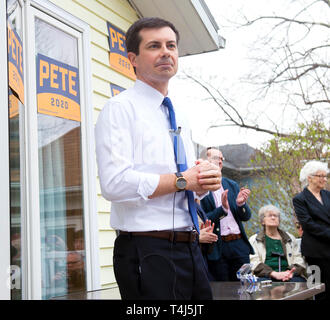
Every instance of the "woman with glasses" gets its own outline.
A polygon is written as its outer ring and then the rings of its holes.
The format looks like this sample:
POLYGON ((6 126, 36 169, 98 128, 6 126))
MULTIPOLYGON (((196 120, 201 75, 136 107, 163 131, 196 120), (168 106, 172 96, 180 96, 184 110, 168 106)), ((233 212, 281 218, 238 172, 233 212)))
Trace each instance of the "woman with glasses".
POLYGON ((300 173, 300 181, 304 190, 293 198, 293 203, 297 218, 302 225, 303 233, 302 237, 301 250, 308 264, 318 266, 321 273, 321 280, 326 286, 326 292, 315 297, 330 300, 330 192, 326 190, 327 180, 329 171, 327 163, 316 161, 310 161, 305 164, 300 173))
POLYGON ((300 251, 298 243, 293 235, 280 229, 280 210, 276 207, 272 205, 267 205, 259 209, 259 214, 258 212, 260 222, 263 228, 260 232, 250 237, 249 240, 256 254, 250 255, 250 262, 252 266, 253 273, 264 280, 269 279, 277 281, 304 282, 306 277, 305 263, 300 251))

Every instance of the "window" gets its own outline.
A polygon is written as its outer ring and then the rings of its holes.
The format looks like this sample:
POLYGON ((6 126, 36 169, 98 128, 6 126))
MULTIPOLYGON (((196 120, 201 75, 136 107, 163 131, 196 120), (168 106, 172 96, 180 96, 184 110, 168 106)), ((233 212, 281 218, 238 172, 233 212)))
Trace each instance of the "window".
MULTIPOLYGON (((23 90, 10 84, 10 75, 8 79, 8 106, 9 140, 8 144, 10 183, 10 238, 9 243, 11 258, 11 299, 46 299, 79 291, 99 289, 99 270, 97 236, 96 203, 96 175, 94 151, 94 137, 91 102, 89 31, 88 25, 46 0, 21 1, 17 0, 7 0, 8 28, 22 48, 22 58, 16 67, 22 72, 23 90)), ((8 62, 12 58, 8 52, 8 62)))

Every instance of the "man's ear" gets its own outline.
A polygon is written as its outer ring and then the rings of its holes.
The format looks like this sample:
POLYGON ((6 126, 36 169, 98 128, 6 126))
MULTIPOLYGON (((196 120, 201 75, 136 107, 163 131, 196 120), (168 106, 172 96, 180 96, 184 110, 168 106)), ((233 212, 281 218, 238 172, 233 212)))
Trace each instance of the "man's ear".
POLYGON ((133 67, 136 67, 136 54, 133 52, 128 52, 127 55, 129 60, 133 67))

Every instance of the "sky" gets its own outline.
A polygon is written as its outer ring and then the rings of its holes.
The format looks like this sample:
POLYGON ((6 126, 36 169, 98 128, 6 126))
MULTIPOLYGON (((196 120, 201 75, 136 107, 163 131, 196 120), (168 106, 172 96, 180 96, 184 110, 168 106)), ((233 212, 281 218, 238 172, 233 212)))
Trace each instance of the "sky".
MULTIPOLYGON (((290 126, 290 111, 284 116, 272 101, 268 101, 269 106, 265 114, 260 113, 265 107, 264 101, 248 103, 256 90, 240 79, 255 67, 249 58, 251 47, 262 31, 261 25, 245 28, 233 28, 231 22, 240 16, 245 15, 251 17, 266 14, 270 15, 276 12, 286 13, 296 3, 291 0, 266 1, 262 0, 205 0, 220 29, 219 34, 226 39, 226 48, 219 51, 179 58, 179 71, 183 70, 206 79, 215 86, 220 88, 239 110, 251 124, 257 120, 261 127, 270 128, 272 122, 277 123, 281 129, 290 126)), ((224 124, 222 115, 214 104, 207 100, 203 90, 181 78, 180 73, 170 82, 169 93, 176 96, 176 101, 188 116, 194 141, 205 146, 247 143, 257 149, 273 136, 263 133, 259 133, 253 130, 243 129, 226 125, 218 128, 208 128, 212 125, 220 123, 224 124)))

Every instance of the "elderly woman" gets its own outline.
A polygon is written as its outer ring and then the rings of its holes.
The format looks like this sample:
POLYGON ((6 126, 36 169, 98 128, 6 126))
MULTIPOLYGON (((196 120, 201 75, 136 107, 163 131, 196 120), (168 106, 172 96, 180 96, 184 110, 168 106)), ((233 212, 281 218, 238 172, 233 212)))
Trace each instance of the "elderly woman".
POLYGON ((301 282, 305 281, 305 263, 300 253, 299 246, 294 236, 284 231, 279 228, 280 222, 280 210, 276 207, 272 205, 263 206, 259 211, 259 217, 263 230, 256 234, 251 236, 249 240, 256 254, 250 255, 250 262, 252 265, 252 269, 255 275, 261 278, 271 279, 275 281, 282 281, 301 282))
POLYGON ((293 203, 296 215, 302 227, 303 231, 301 246, 302 253, 309 265, 315 265, 319 266, 321 273, 321 281, 325 283, 326 287, 326 294, 320 294, 318 298, 325 298, 330 300, 330 192, 325 189, 329 170, 327 164, 317 161, 310 161, 305 164, 300 173, 300 180, 304 188, 302 192, 296 195, 293 199, 293 203))

